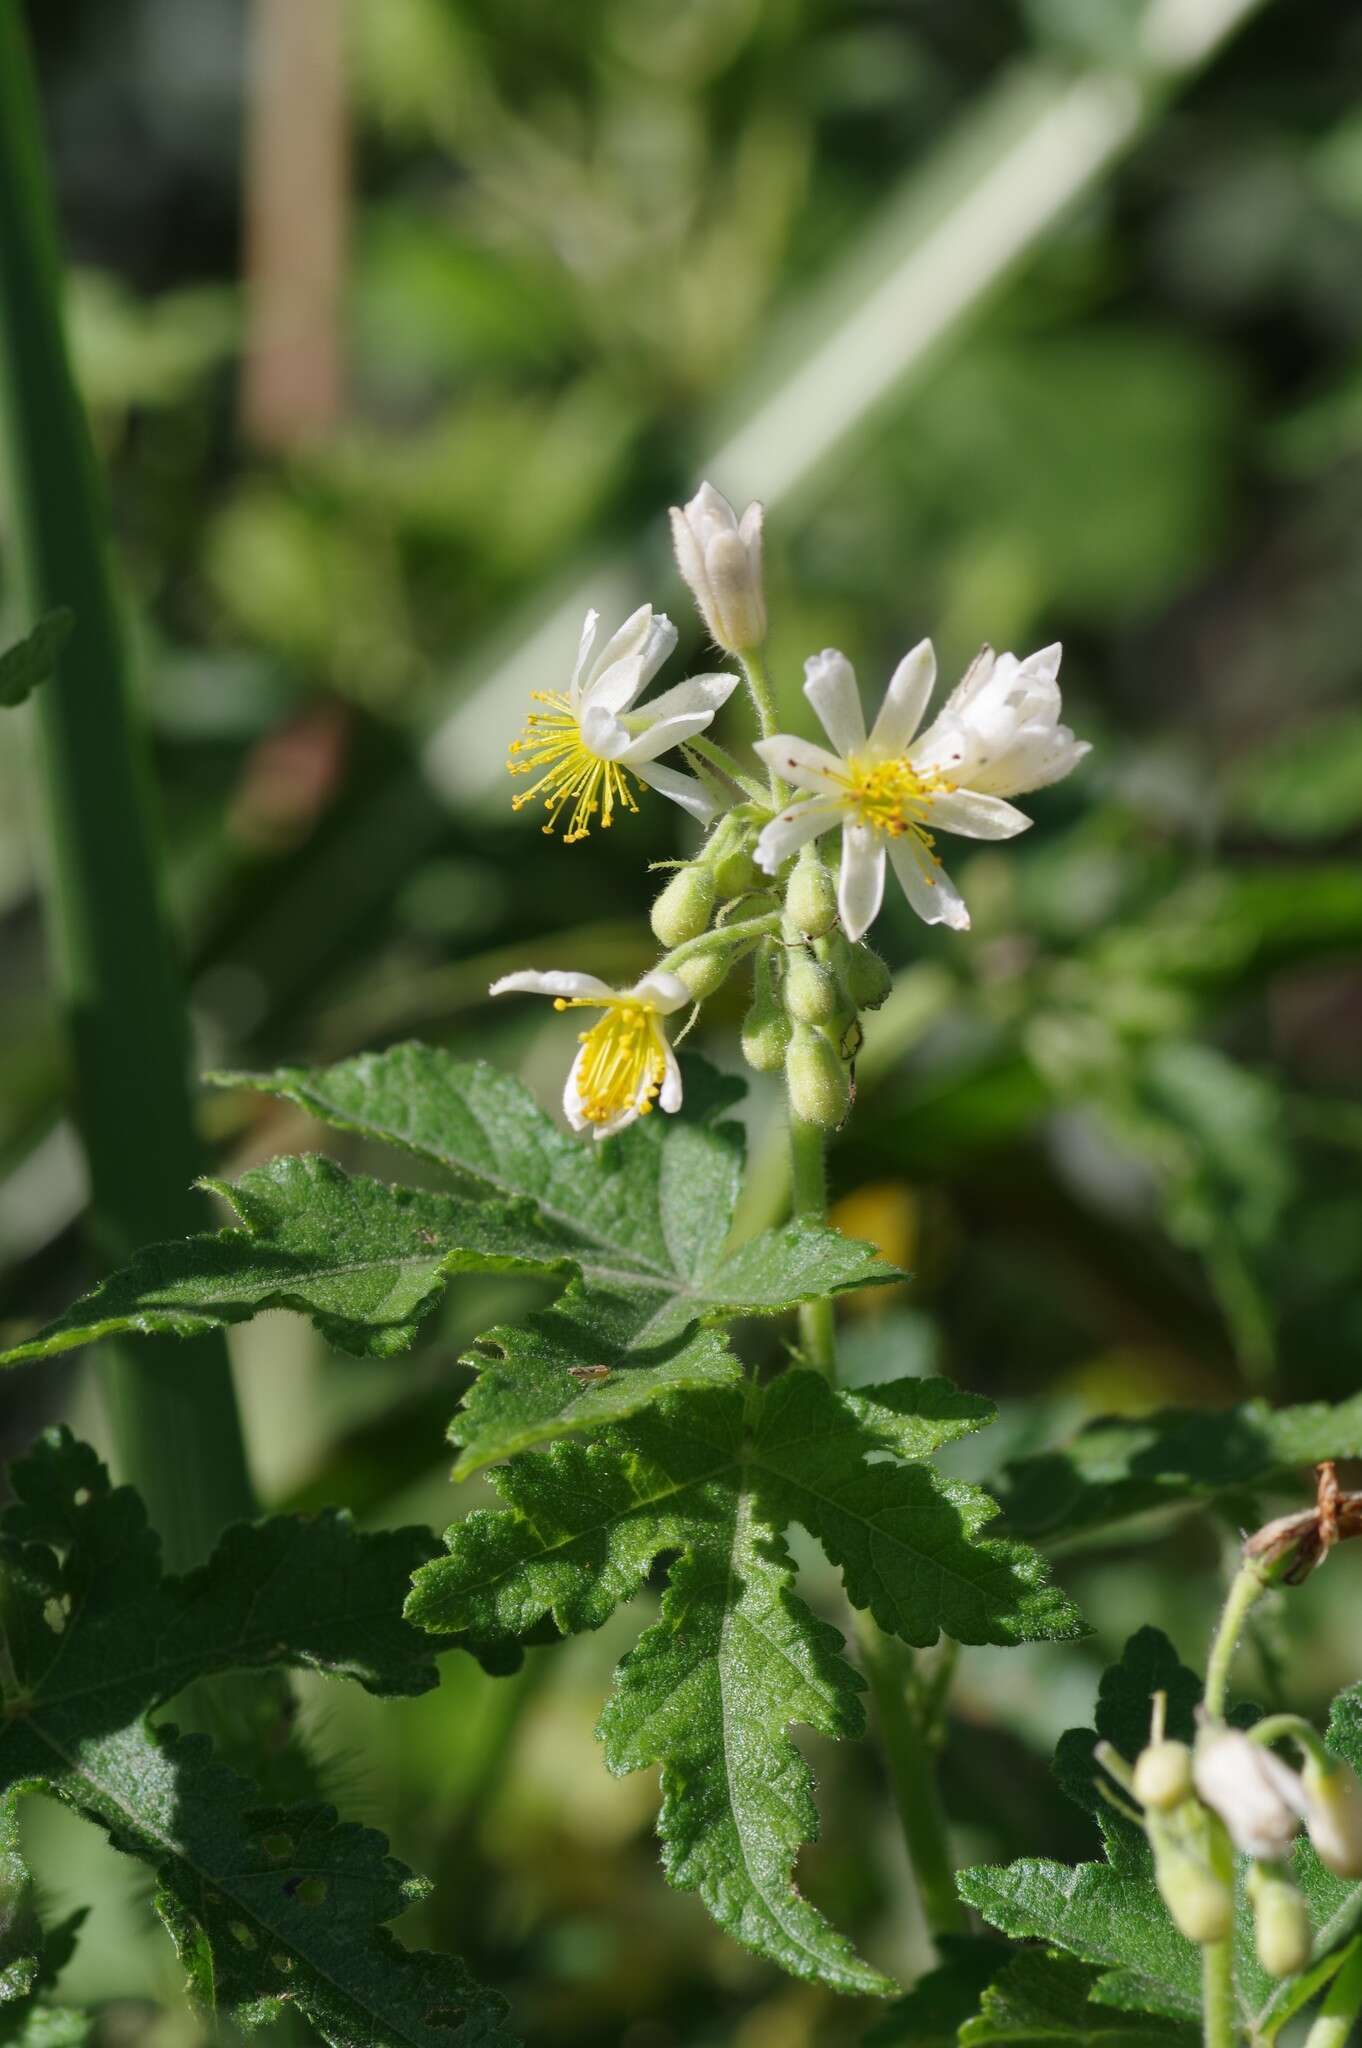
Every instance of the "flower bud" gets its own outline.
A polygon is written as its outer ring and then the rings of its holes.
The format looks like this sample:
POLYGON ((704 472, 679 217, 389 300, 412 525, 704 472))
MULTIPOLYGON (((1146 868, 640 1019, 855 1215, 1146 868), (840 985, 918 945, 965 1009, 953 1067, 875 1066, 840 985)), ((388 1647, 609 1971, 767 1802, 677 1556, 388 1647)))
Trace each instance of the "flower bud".
POLYGON ((712 871, 718 895, 726 899, 744 894, 758 887, 763 878, 749 851, 740 847, 722 854, 713 865, 712 871))
POLYGON ((1225 1728, 1206 1729, 1195 1747, 1193 1766, 1195 1788, 1200 1799, 1222 1819, 1237 1850, 1257 1859, 1274 1860, 1288 1853, 1306 1806, 1301 1780, 1282 1760, 1241 1732, 1225 1728))
POLYGON ((1351 1767, 1339 1761, 1329 1770, 1312 1754, 1308 1756, 1302 1774, 1308 1833, 1319 1860, 1332 1872, 1345 1879, 1362 1879, 1362 1784, 1351 1767))
POLYGON ((715 881, 709 868, 692 863, 677 870, 653 904, 650 915, 653 930, 660 944, 671 948, 701 935, 707 928, 715 900, 715 881))
POLYGON ((691 589, 717 645, 738 654, 755 650, 765 640, 767 627, 762 574, 762 507, 753 502, 739 521, 730 502, 707 481, 684 508, 671 508, 671 522, 678 569, 691 589))
POLYGON ((791 1023, 774 987, 769 943, 764 943, 758 951, 754 973, 754 997, 742 1027, 741 1046, 745 1061, 757 1072, 774 1072, 782 1067, 791 1037, 791 1023))
POLYGON ((1172 1740, 1160 1740, 1149 1745, 1137 1759, 1134 1767, 1133 1790, 1141 1805, 1161 1813, 1170 1812, 1186 1800, 1193 1791, 1192 1753, 1187 1744, 1172 1740))
POLYGON ((792 953, 786 972, 785 989, 786 1007, 793 1018, 804 1024, 828 1024, 839 1008, 840 997, 835 975, 828 968, 802 951, 792 953))
POLYGON ((1214 1873, 1210 1866, 1179 1843, 1151 1829, 1156 1883, 1176 1927, 1189 1940, 1200 1945, 1221 1941, 1230 1934, 1233 1924, 1233 1895, 1230 1886, 1214 1873))
POLYGON ((1261 1967, 1273 1978, 1291 1977, 1305 1968, 1310 1959, 1313 1941, 1311 1924, 1304 1899, 1287 1877, 1255 1865, 1249 1875, 1249 1894, 1253 1904, 1255 1945, 1261 1967))
POLYGON ((674 971, 696 1001, 702 1001, 715 993, 727 977, 731 958, 728 952, 720 947, 695 954, 677 964, 674 971))
POLYGON ((785 1061, 786 1076, 792 1110, 801 1120, 826 1130, 836 1129, 846 1115, 849 1105, 849 1088, 846 1073, 835 1049, 821 1031, 800 1022, 794 1027, 785 1061))
POLYGON ((879 1009, 890 993, 893 985, 892 975, 886 963, 871 947, 862 942, 851 949, 847 972, 848 991, 859 1010, 879 1009))
POLYGON ((811 858, 800 857, 786 890, 785 906, 789 918, 802 935, 811 938, 821 937, 832 929, 837 919, 837 892, 833 879, 820 858, 815 855, 811 858))

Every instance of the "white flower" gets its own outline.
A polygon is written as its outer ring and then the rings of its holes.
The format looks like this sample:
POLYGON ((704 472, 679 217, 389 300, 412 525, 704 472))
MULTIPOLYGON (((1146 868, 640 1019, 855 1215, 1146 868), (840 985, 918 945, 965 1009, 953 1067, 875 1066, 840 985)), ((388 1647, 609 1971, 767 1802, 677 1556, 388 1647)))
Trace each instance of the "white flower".
POLYGON ((979 839, 1006 839, 1026 829, 1031 820, 1003 799, 1059 780, 1090 750, 1059 722, 1058 643, 1023 660, 984 648, 930 727, 915 739, 936 675, 935 651, 925 639, 899 663, 868 738, 852 666, 841 653, 830 649, 806 662, 805 691, 837 753, 785 734, 755 743, 757 751, 777 775, 812 793, 771 819, 758 838, 757 860, 772 875, 800 845, 842 824, 839 912, 848 937, 858 940, 878 914, 888 858, 912 906, 925 921, 967 930, 970 914, 934 850, 936 828, 979 839))
POLYGON ((737 676, 715 673, 690 677, 636 710, 636 700, 672 652, 678 636, 672 621, 645 604, 632 614, 598 653, 594 653, 599 613, 587 612, 572 678, 566 693, 535 691, 532 696, 547 709, 530 711, 524 733, 509 748, 512 775, 535 773, 538 779, 513 801, 517 810, 541 792, 550 816, 542 830, 551 834, 565 808, 568 812, 565 844, 586 837, 598 810, 602 827, 611 825, 615 807, 637 810, 628 777, 650 784, 704 823, 714 814, 714 804, 696 777, 659 765, 658 756, 703 730, 737 684, 737 676))
POLYGON ((682 1072, 659 1020, 692 1002, 691 992, 676 974, 654 969, 628 990, 616 990, 594 976, 565 971, 521 971, 501 978, 491 986, 490 994, 521 992, 552 996, 558 1011, 579 1007, 600 1008, 604 1014, 579 1040, 579 1049, 568 1075, 563 1098, 564 1112, 575 1131, 591 1127, 596 1139, 606 1138, 651 1111, 656 1100, 664 1111, 676 1112, 682 1101, 682 1072))
POLYGON ((763 585, 761 504, 752 502, 739 520, 727 498, 706 481, 684 508, 672 507, 670 515, 675 553, 680 572, 691 589, 716 643, 732 653, 751 652, 766 639, 767 624, 763 585))
POLYGON ((1224 1821, 1237 1850, 1257 1859, 1275 1860, 1288 1853, 1306 1806, 1301 1777, 1279 1758, 1238 1730, 1219 1729, 1203 1734, 1195 1749, 1193 1772, 1197 1795, 1224 1821))

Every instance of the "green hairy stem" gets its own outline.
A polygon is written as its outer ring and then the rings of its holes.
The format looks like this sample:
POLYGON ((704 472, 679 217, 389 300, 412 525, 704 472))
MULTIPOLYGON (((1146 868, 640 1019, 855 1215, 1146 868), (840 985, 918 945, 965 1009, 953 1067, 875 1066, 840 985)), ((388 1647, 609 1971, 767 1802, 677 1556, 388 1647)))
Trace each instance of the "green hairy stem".
MULTIPOLYGON (((190 1107, 186 1010, 164 916, 148 804, 150 778, 145 743, 131 716, 129 662, 116 591, 103 490, 68 362, 61 313, 57 241, 21 8, 0 7, 0 408, 4 417, 6 486, 20 592, 30 618, 66 605, 75 625, 57 672, 37 693, 50 852, 48 905, 58 985, 69 1029, 77 1106, 92 1188, 91 1230, 102 1263, 121 1263, 138 1245, 202 1228, 205 1208, 191 1186, 202 1165, 190 1107)), ((227 1356, 220 1336, 193 1339, 188 1353, 108 1348, 103 1369, 125 1475, 143 1490, 173 1563, 200 1557, 224 1523, 251 1512, 252 1500, 227 1356)))

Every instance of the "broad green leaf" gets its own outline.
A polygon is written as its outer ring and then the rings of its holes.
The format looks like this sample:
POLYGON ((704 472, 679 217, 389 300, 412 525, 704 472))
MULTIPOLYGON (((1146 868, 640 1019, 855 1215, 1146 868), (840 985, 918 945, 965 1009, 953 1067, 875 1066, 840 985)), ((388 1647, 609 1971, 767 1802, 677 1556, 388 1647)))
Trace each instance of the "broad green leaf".
POLYGON ((316 1071, 285 1067, 270 1075, 219 1075, 222 1082, 281 1096, 334 1127, 396 1146, 453 1175, 486 1202, 534 1205, 544 1232, 575 1275, 552 1307, 486 1333, 468 1360, 480 1373, 456 1422, 460 1476, 559 1434, 592 1430, 626 1417, 667 1391, 731 1383, 739 1369, 715 1326, 742 1317, 783 1312, 818 1297, 900 1278, 872 1249, 805 1219, 771 1230, 726 1256, 742 1165, 742 1131, 724 1116, 742 1090, 697 1059, 687 1060, 685 1114, 644 1118, 605 1145, 592 1145, 559 1130, 517 1080, 482 1062, 461 1062, 436 1049, 405 1045, 316 1071))
POLYGON ((290 1308, 308 1314, 331 1343, 359 1355, 386 1356, 408 1347, 450 1276, 458 1271, 567 1273, 567 1250, 527 1204, 489 1203, 386 1186, 365 1177, 350 1177, 324 1157, 280 1158, 229 1185, 206 1181, 234 1208, 242 1227, 144 1250, 35 1338, 0 1357, 0 1364, 41 1358, 121 1332, 189 1336, 244 1321, 267 1309, 290 1308))
POLYGON ((24 639, 0 654, 0 708, 13 708, 23 703, 52 673, 74 625, 74 615, 66 608, 59 608, 45 615, 24 639))
POLYGON ((1025 1951, 1015 1957, 982 1995, 979 2011, 959 2031, 960 2048, 1194 2048, 1200 2036, 1193 2027, 1150 2016, 1127 2013, 1093 2002, 1091 1994, 1098 1972, 1053 1952, 1025 1951))
MULTIPOLYGON (((1132 1761, 1147 1738, 1152 1692, 1167 1692, 1169 1734, 1190 1740, 1201 1681, 1180 1665, 1169 1642, 1148 1627, 1131 1639, 1121 1661, 1102 1680, 1095 1730, 1072 1730, 1060 1741, 1056 1772, 1065 1790, 1096 1816, 1104 1841, 1107 1860, 1075 1867, 1030 1858, 1005 1867, 979 1867, 960 1874, 960 1894, 992 1924, 1013 1937, 1048 1941, 1101 1969, 1088 1996, 1123 2010, 1195 2020, 1201 2011, 1199 1951, 1175 1930, 1155 1886, 1152 1861, 1143 1832, 1107 1807, 1097 1794, 1093 1749, 1100 1734, 1132 1761)), ((1247 1859, 1240 1859, 1235 1974, 1243 2025, 1257 2038, 1267 2038, 1332 1974, 1327 1962, 1353 1934, 1362 1916, 1362 1886, 1337 1879, 1322 1868, 1306 1840, 1296 1846, 1292 1871, 1308 1905, 1315 1932, 1314 1959, 1321 1969, 1280 1987, 1262 1971, 1252 1947, 1251 1920, 1242 1896, 1247 1859)), ((1328 1739, 1348 1762, 1362 1762, 1362 1686, 1337 1701, 1328 1739)))
POLYGON ((1107 1417, 1090 1422, 1067 1445, 1008 1465, 1001 1494, 1008 1527, 1031 1538, 1096 1531, 1136 1514, 1266 1485, 1326 1458, 1362 1456, 1362 1396, 1340 1404, 1312 1403, 1276 1410, 1257 1400, 1223 1411, 1162 1410, 1143 1417, 1107 1417))
POLYGON ((422 1529, 361 1536, 341 1514, 231 1529, 205 1567, 181 1577, 164 1577, 139 1498, 128 1488, 113 1489, 94 1454, 64 1431, 50 1431, 10 1475, 17 1499, 0 1526, 9 1671, 0 1730, 0 1804, 31 1788, 46 1791, 107 1830, 115 1847, 147 1864, 195 1994, 222 2019, 251 2025, 292 2003, 331 2041, 349 2048, 450 2048, 451 2041, 505 2048, 501 2001, 477 1987, 457 1959, 408 1953, 382 1925, 425 1889, 388 1855, 382 1838, 320 1807, 264 1808, 250 1784, 214 1760, 207 1740, 149 1728, 144 1716, 193 1681, 222 1670, 288 1665, 353 1677, 375 1694, 416 1693, 435 1683, 429 1643, 399 1617, 409 1574, 435 1547, 422 1529))
POLYGON ((818 1374, 795 1370, 768 1384, 674 1394, 592 1439, 513 1459, 492 1476, 506 1508, 476 1511, 447 1532, 448 1556, 418 1570, 407 1613, 424 1626, 496 1647, 550 1621, 563 1633, 596 1628, 639 1588, 660 1557, 676 1552, 660 1618, 621 1666, 600 1727, 611 1769, 662 1766, 664 1859, 673 1883, 698 1890, 717 1921, 740 1940, 793 1972, 845 1989, 886 1990, 797 1892, 792 1879, 796 1851, 816 1825, 808 1773, 785 1733, 794 1720, 834 1737, 860 1728, 859 1678, 838 1658, 838 1638, 795 1597, 783 1532, 796 1520, 817 1536, 846 1570, 848 1595, 913 1643, 928 1644, 944 1629, 962 1641, 1008 1642, 1079 1633, 1082 1625, 1033 1552, 978 1537, 994 1505, 974 1489, 940 1479, 924 1462, 938 1447, 989 1420, 991 1407, 938 1381, 900 1381, 856 1394, 836 1394, 818 1374))

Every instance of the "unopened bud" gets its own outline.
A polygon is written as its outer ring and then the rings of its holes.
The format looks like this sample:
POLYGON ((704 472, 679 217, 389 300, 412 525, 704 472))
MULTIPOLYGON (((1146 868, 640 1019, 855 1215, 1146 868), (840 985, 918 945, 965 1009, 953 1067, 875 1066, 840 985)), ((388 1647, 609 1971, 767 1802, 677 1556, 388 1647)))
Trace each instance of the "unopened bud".
POLYGON ((707 481, 684 508, 671 508, 673 540, 679 569, 692 591, 716 643, 734 653, 752 652, 765 640, 767 627, 762 574, 762 507, 751 503, 739 521, 730 502, 707 481))
POLYGON ((1219 1728, 1203 1731, 1194 1751, 1193 1770, 1196 1793, 1223 1821, 1237 1850, 1257 1859, 1274 1860, 1288 1853, 1305 1809, 1301 1779, 1282 1760, 1238 1730, 1219 1728))
POLYGON ((652 905, 650 916, 653 930, 660 944, 670 949, 701 935, 707 928, 715 900, 715 881, 709 869, 695 863, 679 868, 652 905))
POLYGON ((718 896, 728 899, 746 893, 758 887, 763 878, 749 851, 737 848, 724 853, 713 864, 712 871, 718 896))
POLYGON ((785 993, 786 1006, 791 1016, 803 1024, 828 1024, 837 1013, 840 997, 835 975, 825 966, 801 950, 791 955, 786 974, 785 993))
POLYGON ((728 974, 731 955, 720 946, 711 950, 707 949, 678 962, 673 970, 695 999, 700 1002, 713 994, 722 984, 728 974))
POLYGON ((832 930, 837 918, 837 892, 833 879, 819 856, 800 857, 788 884, 785 902, 787 914, 802 935, 812 938, 820 937, 832 930))
POLYGON ((774 986, 770 943, 764 943, 758 950, 754 973, 754 997, 742 1027, 741 1046, 745 1061, 757 1072, 775 1072, 782 1067, 791 1038, 792 1026, 774 986))
POLYGON ((849 1086, 845 1070, 835 1048, 821 1032, 807 1024, 799 1023, 794 1028, 785 1061, 786 1075, 792 1109, 801 1120, 826 1130, 835 1130, 845 1117, 849 1104, 849 1086))
POLYGON ((1308 1755, 1302 1774, 1307 1826, 1312 1845, 1321 1862, 1336 1875, 1348 1879, 1362 1878, 1362 1782, 1349 1766, 1339 1761, 1329 1770, 1313 1755, 1308 1755))
POLYGON ((1133 1790, 1141 1805, 1161 1813, 1172 1811, 1189 1797, 1193 1791, 1192 1754, 1188 1744, 1172 1740, 1162 1740, 1150 1744, 1137 1759, 1134 1767, 1133 1790))
POLYGON ((1249 1894, 1253 1905, 1255 1945, 1258 1959, 1268 1976, 1284 1978, 1298 1974, 1309 1962, 1314 1941, 1307 1906, 1301 1894, 1283 1873, 1268 1871, 1255 1864, 1249 1875, 1249 1894))
POLYGON ((852 948, 847 969, 847 981, 849 993, 860 1010, 871 1010, 879 1008, 890 994, 893 984, 892 974, 886 963, 871 947, 862 942, 852 948))
POLYGON ((1200 1858, 1175 1841, 1163 1837, 1151 1832, 1157 1887, 1177 1928, 1189 1940, 1200 1945, 1218 1942, 1229 1936, 1233 1923, 1233 1895, 1230 1887, 1200 1858))

